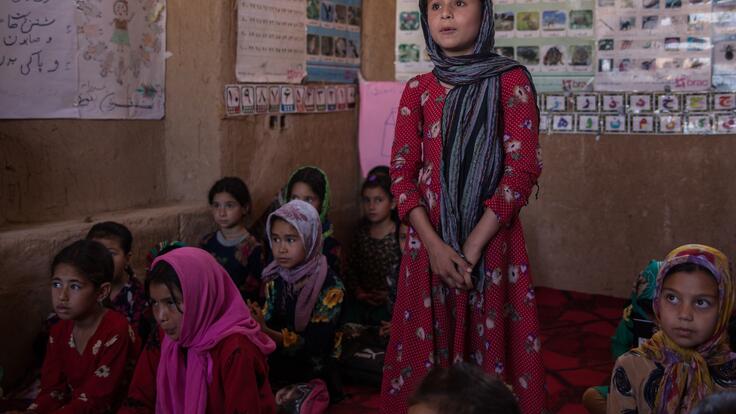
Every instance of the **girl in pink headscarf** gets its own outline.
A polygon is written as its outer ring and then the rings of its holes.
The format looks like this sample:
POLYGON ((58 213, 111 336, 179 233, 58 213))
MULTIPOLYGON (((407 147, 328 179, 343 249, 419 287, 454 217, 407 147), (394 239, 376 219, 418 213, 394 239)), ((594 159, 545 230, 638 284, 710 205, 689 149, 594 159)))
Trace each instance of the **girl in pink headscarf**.
POLYGON ((205 250, 189 247, 182 247, 155 259, 146 285, 155 318, 164 335, 160 345, 155 341, 150 341, 138 363, 128 397, 119 413, 242 413, 275 413, 275 404, 268 378, 268 367, 266 358, 275 348, 274 342, 262 332, 259 325, 251 316, 236 287, 226 271, 205 250))
POLYGON ((265 303, 262 311, 256 303, 251 303, 252 312, 262 325, 264 332, 276 341, 278 348, 269 359, 272 383, 275 388, 289 384, 308 381, 315 378, 326 380, 332 398, 336 399, 337 385, 333 375, 333 357, 339 353, 341 339, 337 335, 337 328, 344 292, 343 284, 328 264, 326 257, 322 253, 322 226, 318 211, 306 201, 292 200, 268 216, 266 229, 274 258, 272 263, 263 271, 262 279, 265 284, 265 303))

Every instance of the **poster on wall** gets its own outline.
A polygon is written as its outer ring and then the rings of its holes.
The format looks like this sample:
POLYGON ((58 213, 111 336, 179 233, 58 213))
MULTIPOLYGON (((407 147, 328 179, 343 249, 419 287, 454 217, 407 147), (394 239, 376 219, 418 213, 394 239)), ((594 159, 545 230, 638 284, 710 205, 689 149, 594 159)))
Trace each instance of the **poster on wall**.
POLYGON ((395 77, 396 80, 405 81, 419 74, 429 72, 433 69, 433 65, 426 51, 426 46, 421 25, 421 18, 417 0, 397 0, 396 26, 395 77))
POLYGON ((515 59, 527 67, 532 74, 538 91, 543 92, 593 90, 592 83, 594 76, 594 0, 545 1, 536 2, 507 0, 495 2, 496 52, 515 59))
MULTIPOLYGON (((307 21, 306 40, 301 44, 306 45, 307 75, 307 81, 353 83, 357 80, 360 67, 361 51, 361 34, 360 30, 362 15, 361 0, 306 0, 306 17, 307 21)), ((297 2, 304 8, 304 1, 298 0, 297 2)))
POLYGON ((78 1, 75 6, 64 0, 48 0, 43 2, 31 1, 11 1, 0 3, 0 34, 3 38, 0 48, 0 75, 4 81, 0 84, 0 118, 75 118, 122 119, 161 119, 164 115, 165 33, 165 2, 154 0, 119 0, 103 3, 78 1))
POLYGON ((706 1, 654 0, 598 0, 596 14, 597 54, 595 89, 602 91, 634 90, 639 91, 705 91, 711 88, 711 55, 712 25, 711 3, 706 1))
POLYGON ((360 95, 361 99, 359 121, 359 151, 361 167, 364 177, 368 171, 377 165, 389 165, 399 104, 405 84, 401 82, 372 82, 360 81, 360 95))
POLYGON ((236 76, 238 81, 246 82, 300 83, 306 75, 306 31, 305 26, 306 12, 303 0, 238 0, 238 27, 236 65, 236 76))
POLYGON ((736 52, 736 1, 732 0, 722 0, 714 2, 713 9, 713 56, 713 85, 716 90, 723 91, 732 91, 736 90, 736 60, 734 56, 736 52))

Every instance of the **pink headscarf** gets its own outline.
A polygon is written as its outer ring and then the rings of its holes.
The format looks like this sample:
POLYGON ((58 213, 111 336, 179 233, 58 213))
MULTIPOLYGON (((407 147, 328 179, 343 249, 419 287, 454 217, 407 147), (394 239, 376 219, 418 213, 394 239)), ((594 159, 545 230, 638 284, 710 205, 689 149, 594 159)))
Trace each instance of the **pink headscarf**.
POLYGON ((284 269, 275 260, 265 268, 262 274, 262 281, 267 282, 279 277, 292 286, 307 276, 308 279, 298 292, 294 323, 296 332, 302 332, 306 327, 311 317, 311 314, 318 299, 328 271, 328 266, 326 258, 322 253, 322 226, 319 214, 311 204, 300 200, 292 200, 269 215, 266 227, 269 243, 271 239, 271 226, 274 218, 279 218, 291 224, 298 232, 303 242, 306 253, 306 257, 302 263, 291 269, 284 269))
POLYGON ((162 261, 168 263, 178 275, 182 289, 184 309, 179 340, 175 341, 166 336, 161 344, 161 354, 157 374, 156 413, 205 413, 207 401, 207 388, 212 379, 212 362, 209 351, 225 338, 233 334, 243 334, 266 356, 275 350, 276 344, 261 331, 259 324, 253 319, 238 290, 227 273, 210 254, 198 248, 182 247, 157 258, 151 267, 162 261), (187 349, 186 355, 181 351, 187 349))

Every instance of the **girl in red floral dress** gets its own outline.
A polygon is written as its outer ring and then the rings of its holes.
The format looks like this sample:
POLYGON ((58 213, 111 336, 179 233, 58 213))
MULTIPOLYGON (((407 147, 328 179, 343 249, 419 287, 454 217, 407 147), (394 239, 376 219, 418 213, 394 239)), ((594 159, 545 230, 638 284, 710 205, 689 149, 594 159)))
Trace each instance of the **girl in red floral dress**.
POLYGON ((406 413, 408 397, 431 368, 467 360, 506 381, 518 397, 524 414, 542 413, 545 405, 544 378, 535 297, 519 212, 526 203, 541 171, 536 93, 528 71, 517 62, 493 53, 494 19, 490 0, 420 0, 422 23, 429 54, 436 69, 409 80, 401 99, 391 162, 392 189, 401 219, 411 225, 399 275, 397 302, 393 312, 391 338, 385 361, 381 408, 384 413, 406 413))

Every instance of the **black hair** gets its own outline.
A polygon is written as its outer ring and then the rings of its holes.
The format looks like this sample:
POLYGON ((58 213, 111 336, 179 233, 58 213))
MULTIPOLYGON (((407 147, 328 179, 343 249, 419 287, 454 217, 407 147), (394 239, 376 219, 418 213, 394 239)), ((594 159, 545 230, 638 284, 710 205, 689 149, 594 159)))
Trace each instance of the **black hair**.
POLYGON ((689 263, 684 263, 678 264, 670 268, 665 274, 663 278, 663 283, 666 278, 675 273, 683 272, 684 273, 693 273, 699 271, 701 271, 710 276, 714 277, 711 271, 707 268, 703 266, 696 263, 689 263))
MULTIPOLYGON (((380 188, 388 195, 389 201, 393 201, 394 198, 391 192, 391 179, 388 174, 384 174, 379 170, 377 173, 373 171, 382 168, 382 166, 373 168, 371 171, 375 174, 369 174, 361 186, 361 196, 365 190, 371 188, 380 188)), ((396 234, 398 239, 399 216, 396 208, 392 208, 390 215, 391 219, 397 226, 396 234)), ((387 169, 389 167, 383 167, 387 169)))
POLYGON ((113 239, 118 241, 123 250, 126 255, 130 253, 132 248, 133 237, 129 229, 125 226, 119 223, 111 221, 97 223, 91 227, 86 236, 86 239, 113 239))
POLYGON ((216 194, 221 193, 228 193, 243 207, 248 207, 251 203, 251 196, 248 188, 244 181, 237 177, 223 177, 214 184, 210 189, 208 195, 208 200, 209 204, 212 204, 216 194))
POLYGON ((379 165, 375 167, 374 167, 368 172, 367 177, 369 177, 373 175, 383 175, 390 176, 390 170, 388 166, 384 165, 379 165))
MULTIPOLYGON (((146 279, 145 284, 145 292, 150 300, 150 286, 153 284, 161 284, 167 287, 173 298, 175 298, 177 291, 183 300, 183 292, 178 274, 170 264, 163 260, 161 260, 155 265, 146 279)), ((179 312, 183 313, 177 301, 176 307, 179 312)))
POLYGON ((325 200, 327 184, 324 174, 318 169, 311 167, 303 167, 293 174, 289 182, 287 188, 287 198, 291 200, 292 190, 295 183, 300 182, 306 183, 319 198, 322 204, 325 200))
POLYGON ((520 414, 520 409, 515 396, 503 382, 486 374, 477 367, 466 363, 460 363, 448 368, 434 368, 423 380, 409 401, 410 406, 424 404, 434 409, 440 414, 520 414))
POLYGON ((730 414, 736 412, 736 392, 720 392, 709 395, 699 402, 691 414, 730 414))
POLYGON ((112 283, 114 272, 114 266, 112 257, 106 247, 100 243, 92 240, 83 239, 74 242, 61 250, 54 258, 51 265, 51 272, 52 276, 57 265, 64 264, 74 267, 79 273, 93 284, 96 289, 101 287, 105 283, 112 283))

